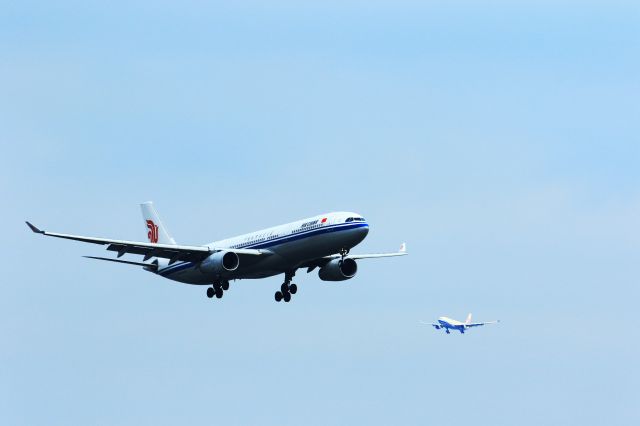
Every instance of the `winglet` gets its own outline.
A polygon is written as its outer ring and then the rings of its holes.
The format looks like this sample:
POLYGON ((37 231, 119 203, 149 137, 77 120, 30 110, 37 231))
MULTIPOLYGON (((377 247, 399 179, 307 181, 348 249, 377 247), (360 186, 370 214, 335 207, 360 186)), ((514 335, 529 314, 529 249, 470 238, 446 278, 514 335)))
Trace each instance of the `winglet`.
POLYGON ((29 228, 35 233, 44 234, 44 231, 43 231, 39 229, 35 226, 34 225, 27 221, 25 221, 29 228))
POLYGON ((406 253, 406 244, 407 243, 403 242, 400 247, 399 252, 402 253, 406 253))

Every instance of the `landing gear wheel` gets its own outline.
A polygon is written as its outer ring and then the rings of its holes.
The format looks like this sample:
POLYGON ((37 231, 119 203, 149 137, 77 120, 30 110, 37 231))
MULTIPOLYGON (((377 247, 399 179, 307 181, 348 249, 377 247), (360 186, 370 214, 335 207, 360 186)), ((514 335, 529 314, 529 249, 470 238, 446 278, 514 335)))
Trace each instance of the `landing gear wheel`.
POLYGON ((291 299, 293 293, 294 295, 297 291, 297 286, 294 284, 290 284, 295 274, 295 269, 290 271, 286 271, 284 281, 281 285, 280 290, 274 294, 277 302, 283 300, 288 303, 291 299))
POLYGON ((222 285, 222 289, 225 291, 229 290, 229 282, 227 281, 223 281, 221 287, 222 285))
POLYGON ((214 296, 215 292, 213 288, 212 287, 208 287, 206 293, 208 298, 212 298, 214 296))
POLYGON ((218 287, 215 292, 215 297, 219 299, 223 297, 223 292, 222 288, 218 287))

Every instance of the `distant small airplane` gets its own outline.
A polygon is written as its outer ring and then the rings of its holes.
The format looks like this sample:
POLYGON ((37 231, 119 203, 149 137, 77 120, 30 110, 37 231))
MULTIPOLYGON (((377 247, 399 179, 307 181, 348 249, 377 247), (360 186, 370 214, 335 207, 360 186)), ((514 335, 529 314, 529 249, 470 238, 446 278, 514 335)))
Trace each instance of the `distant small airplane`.
POLYGON ((434 327, 438 330, 443 328, 449 335, 451 329, 460 331, 460 333, 464 334, 465 330, 472 327, 482 326, 488 324, 494 324, 499 322, 499 320, 486 322, 482 322, 472 323, 472 315, 470 312, 467 317, 465 322, 461 322, 447 317, 439 317, 437 323, 430 323, 422 321, 420 322, 426 325, 430 325, 434 327))

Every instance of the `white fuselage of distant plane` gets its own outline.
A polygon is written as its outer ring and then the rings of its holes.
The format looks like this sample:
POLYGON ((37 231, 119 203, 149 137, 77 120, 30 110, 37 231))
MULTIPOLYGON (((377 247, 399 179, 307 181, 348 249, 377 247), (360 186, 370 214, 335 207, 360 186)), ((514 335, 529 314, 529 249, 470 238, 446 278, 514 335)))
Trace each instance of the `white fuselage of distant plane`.
POLYGON ((436 323, 432 323, 422 322, 423 324, 427 324, 431 325, 438 330, 442 329, 448 334, 450 334, 450 330, 456 330, 463 334, 464 334, 466 330, 475 327, 491 324, 494 324, 500 321, 476 322, 472 322, 472 315, 470 312, 467 317, 465 322, 460 321, 444 316, 439 317, 436 323))

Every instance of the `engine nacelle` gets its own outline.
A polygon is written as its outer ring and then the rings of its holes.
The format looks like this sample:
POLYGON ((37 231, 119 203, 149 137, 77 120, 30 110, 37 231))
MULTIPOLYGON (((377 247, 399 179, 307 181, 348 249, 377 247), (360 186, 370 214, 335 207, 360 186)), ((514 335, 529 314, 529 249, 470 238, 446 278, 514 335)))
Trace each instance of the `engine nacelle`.
POLYGON ((225 273, 235 271, 239 265, 239 257, 235 252, 227 251, 220 251, 212 254, 205 259, 200 263, 199 268, 203 273, 207 274, 212 273, 220 275, 224 275, 225 273))
POLYGON ((326 281, 344 281, 353 278, 357 272, 357 263, 352 258, 347 258, 343 260, 339 259, 333 259, 323 267, 320 269, 318 274, 321 280, 326 281))

